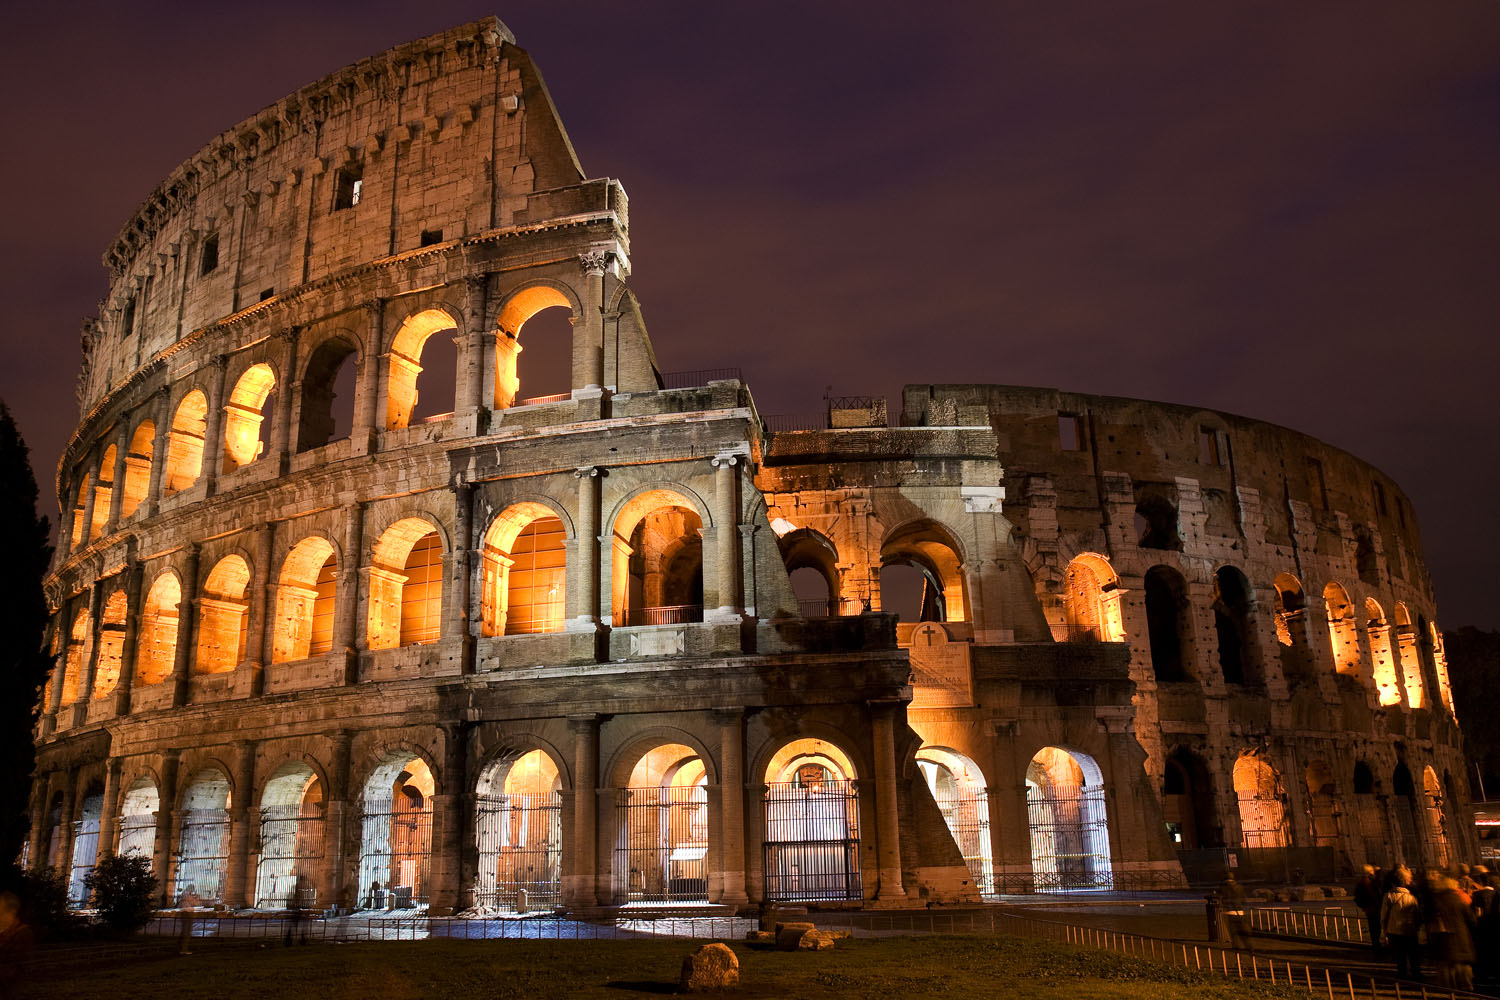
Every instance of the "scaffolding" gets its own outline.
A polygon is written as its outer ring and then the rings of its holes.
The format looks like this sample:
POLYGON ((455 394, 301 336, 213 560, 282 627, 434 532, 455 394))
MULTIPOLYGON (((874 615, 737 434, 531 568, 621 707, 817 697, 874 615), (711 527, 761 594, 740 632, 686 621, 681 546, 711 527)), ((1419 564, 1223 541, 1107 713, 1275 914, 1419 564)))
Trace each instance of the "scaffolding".
POLYGON ((859 852, 858 794, 853 780, 824 780, 818 783, 780 782, 769 784, 765 799, 764 894, 767 899, 792 901, 857 900, 863 897, 859 852))

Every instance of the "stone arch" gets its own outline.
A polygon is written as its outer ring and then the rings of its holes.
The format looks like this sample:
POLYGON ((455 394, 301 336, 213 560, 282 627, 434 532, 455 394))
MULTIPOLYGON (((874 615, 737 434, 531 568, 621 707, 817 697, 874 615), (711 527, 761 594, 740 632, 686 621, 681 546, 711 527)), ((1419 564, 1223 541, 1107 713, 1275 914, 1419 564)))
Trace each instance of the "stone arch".
POLYGON ((174 571, 167 569, 157 575, 147 593, 140 622, 136 662, 136 683, 148 685, 157 684, 169 677, 174 669, 180 619, 181 589, 180 580, 174 571))
POLYGON ((1162 564, 1149 568, 1144 577, 1144 596, 1147 619, 1148 639, 1154 675, 1158 682, 1172 682, 1188 680, 1196 675, 1191 656, 1194 627, 1190 597, 1186 581, 1176 569, 1162 564))
POLYGON ((1313 847, 1329 847, 1337 852, 1341 851, 1343 838, 1340 831, 1339 816, 1341 812, 1336 773, 1328 761, 1321 758, 1315 758, 1307 763, 1304 769, 1304 780, 1307 791, 1306 809, 1313 847))
POLYGON ((969 757, 949 747, 927 745, 916 750, 915 761, 979 890, 982 895, 992 895, 996 891, 988 796, 988 783, 978 764, 969 757))
POLYGON ((1055 891, 1080 888, 1112 888, 1113 882, 1107 811, 1102 771, 1092 756, 1080 750, 1050 744, 1039 749, 1029 762, 1025 773, 1033 882, 1036 891, 1055 891))
POLYGON ((1067 629, 1067 638, 1088 641, 1122 642, 1127 640, 1120 602, 1124 591, 1120 588, 1119 579, 1108 559, 1096 553, 1086 552, 1077 556, 1068 563, 1064 577, 1063 605, 1067 629))
POLYGON ((159 787, 153 774, 141 773, 125 784, 120 800, 120 814, 117 826, 118 842, 115 851, 120 856, 139 855, 154 863, 158 815, 161 810, 159 787))
POLYGON ((1306 613, 1306 599, 1301 581, 1291 572, 1282 572, 1273 579, 1274 621, 1283 675, 1295 682, 1309 682, 1314 679, 1309 654, 1306 613))
POLYGON ((432 844, 432 801, 438 790, 437 774, 424 751, 392 743, 375 761, 360 789, 360 844, 356 891, 357 907, 406 909, 426 901, 431 866, 432 844))
POLYGON ((338 551, 334 543, 322 534, 312 534, 302 539, 289 550, 283 562, 277 585, 272 662, 281 663, 320 655, 331 651, 338 576, 338 551))
POLYGON ((95 779, 86 785, 74 809, 72 850, 68 873, 68 899, 70 907, 79 908, 87 906, 91 894, 85 884, 86 877, 93 871, 99 855, 104 803, 104 789, 102 781, 95 779))
POLYGON ((1380 783, 1370 765, 1365 760, 1356 760, 1351 775, 1354 798, 1354 810, 1357 836, 1367 862, 1373 863, 1388 856, 1390 839, 1386 813, 1381 801, 1380 783))
POLYGON ((803 735, 766 748, 770 755, 764 764, 764 838, 765 842, 764 897, 770 900, 857 900, 863 897, 860 844, 859 778, 852 755, 838 742, 803 735))
MULTIPOLYGON (((913 567, 920 576, 920 594, 917 611, 911 620, 926 621, 964 622, 970 619, 969 599, 964 575, 965 559, 961 545, 953 532, 936 520, 924 518, 906 522, 886 532, 880 551, 880 575, 882 592, 886 589, 887 581, 899 586, 902 582, 889 570, 902 565, 913 567)), ((882 594, 881 610, 889 610, 887 596, 882 594)), ((898 612, 904 619, 910 616, 905 612, 898 612)))
POLYGON ((1233 767, 1233 779, 1241 823, 1242 840, 1246 848, 1276 847, 1289 847, 1288 818, 1286 812, 1286 796, 1279 771, 1263 755, 1261 751, 1248 750, 1240 754, 1233 767))
POLYGON ((393 337, 387 359, 385 428, 398 429, 408 426, 418 401, 418 378, 422 371, 421 356, 428 340, 433 334, 451 330, 457 332, 461 326, 447 308, 435 307, 422 310, 406 317, 393 337))
POLYGON ((266 430, 265 411, 268 398, 277 389, 278 379, 275 370, 269 363, 259 362, 246 369, 235 382, 225 406, 223 472, 229 472, 249 464, 259 458, 266 446, 265 434, 266 430))
POLYGON ((561 902, 563 772, 554 750, 538 747, 522 752, 506 750, 492 756, 476 782, 475 832, 478 866, 475 882, 475 905, 522 912, 532 907, 556 905, 561 902))
POLYGON ((73 508, 71 519, 72 526, 70 544, 75 549, 83 545, 88 539, 89 526, 86 522, 88 498, 91 490, 92 476, 89 472, 85 471, 76 489, 76 501, 73 508))
POLYGON ((1429 707, 1426 692, 1425 663, 1417 627, 1405 602, 1397 601, 1393 607, 1394 628, 1396 637, 1394 645, 1400 665, 1407 706, 1413 708, 1429 707))
POLYGON ((550 504, 528 499, 510 504, 490 521, 482 545, 481 630, 487 636, 557 632, 563 629, 566 588, 566 544, 570 533, 568 524, 550 504))
POLYGON ((1441 704, 1452 714, 1453 708, 1450 677, 1443 634, 1435 621, 1428 622, 1419 613, 1417 623, 1419 636, 1425 636, 1430 643, 1430 651, 1432 658, 1433 675, 1441 704))
POLYGON ((248 631, 249 601, 247 595, 251 572, 248 562, 242 554, 232 553, 220 559, 205 578, 199 599, 198 638, 194 670, 199 674, 209 674, 231 671, 244 659, 248 631))
POLYGON ((139 422, 132 433, 126 453, 124 476, 120 491, 120 516, 122 520, 132 516, 147 497, 151 475, 156 428, 153 420, 147 417, 139 422))
POLYGON ((1146 493, 1139 497, 1136 505, 1133 524, 1138 548, 1172 551, 1182 551, 1182 542, 1179 532, 1177 507, 1169 498, 1156 493, 1146 493))
POLYGON ((1401 701, 1401 694, 1390 636, 1390 628, 1381 605, 1372 596, 1365 600, 1366 629, 1369 645, 1373 678, 1377 689, 1379 703, 1383 706, 1398 705, 1401 701))
POLYGON ((374 650, 435 641, 441 637, 443 569, 447 548, 446 539, 435 520, 420 516, 408 516, 396 521, 384 530, 372 547, 369 571, 369 594, 367 624, 367 647, 374 650))
POLYGON ((708 806, 708 784, 716 784, 712 760, 698 743, 664 742, 641 733, 615 755, 608 773, 613 777, 615 833, 612 869, 612 892, 617 903, 708 901, 708 852, 713 823, 708 806))
POLYGON ((259 908, 282 908, 315 902, 316 884, 324 851, 327 778, 309 760, 290 756, 275 767, 262 785, 259 806, 259 852, 256 869, 254 905, 259 908))
POLYGON ((781 554, 799 604, 800 613, 805 617, 837 616, 842 610, 840 579, 837 548, 827 536, 811 528, 797 528, 778 538, 781 554))
POLYGON ((703 620, 702 529, 711 523, 699 498, 679 486, 654 484, 637 489, 617 506, 612 520, 611 605, 615 626, 678 624, 703 620))
POLYGON ((309 353, 301 378, 296 450, 302 452, 325 446, 334 440, 341 424, 346 424, 352 430, 354 419, 354 396, 358 395, 357 374, 363 351, 359 338, 348 330, 338 329, 323 337, 309 353), (354 377, 356 386, 346 405, 336 407, 337 388, 349 365, 355 366, 354 377))
POLYGON ((222 896, 229 855, 230 808, 236 794, 248 794, 248 790, 235 791, 227 771, 217 760, 207 760, 183 783, 179 798, 178 842, 176 846, 175 878, 173 896, 179 900, 191 889, 205 902, 219 900, 222 896))
POLYGON ((63 675, 60 705, 66 707, 77 701, 81 694, 81 684, 83 672, 90 658, 92 635, 92 619, 87 607, 80 607, 75 614, 70 628, 63 667, 63 675))
POLYGON ((90 697, 94 700, 102 700, 112 695, 118 684, 122 662, 128 603, 126 591, 122 587, 111 592, 102 606, 97 641, 99 645, 90 697))
POLYGON ((202 472, 207 423, 207 399, 202 390, 195 388, 187 392, 177 404, 168 438, 168 446, 163 481, 163 490, 168 495, 186 490, 197 482, 202 472))
POLYGON ((1353 604, 1345 588, 1336 581, 1330 581, 1324 588, 1324 599, 1332 653, 1336 672, 1344 675, 1358 677, 1361 672, 1359 658, 1358 631, 1353 604))
POLYGON ((1441 868, 1448 865, 1451 857, 1447 812, 1444 801, 1444 790, 1434 768, 1430 764, 1423 767, 1422 801, 1425 812, 1427 837, 1426 856, 1429 863, 1441 868))
POLYGON ((1222 846, 1223 834, 1215 806, 1213 774, 1203 756, 1186 746, 1178 746, 1164 759, 1163 778, 1163 809, 1169 833, 1178 848, 1188 850, 1222 846))
MULTIPOLYGON (((536 279, 508 292, 501 303, 495 333, 494 409, 501 410, 516 404, 521 388, 519 357, 524 349, 521 340, 524 325, 540 312, 554 308, 566 308, 574 322, 583 315, 581 303, 573 289, 562 282, 549 279, 536 279)), ((574 382, 569 364, 569 382, 574 382)))
POLYGON ((1225 565, 1215 571, 1213 603, 1219 662, 1226 683, 1256 685, 1263 683, 1255 642, 1253 590, 1244 574, 1236 567, 1225 565))
POLYGON ((111 507, 115 492, 114 473, 118 452, 116 444, 110 444, 105 450, 100 461, 94 487, 94 504, 89 529, 89 540, 93 540, 102 537, 109 520, 111 507))

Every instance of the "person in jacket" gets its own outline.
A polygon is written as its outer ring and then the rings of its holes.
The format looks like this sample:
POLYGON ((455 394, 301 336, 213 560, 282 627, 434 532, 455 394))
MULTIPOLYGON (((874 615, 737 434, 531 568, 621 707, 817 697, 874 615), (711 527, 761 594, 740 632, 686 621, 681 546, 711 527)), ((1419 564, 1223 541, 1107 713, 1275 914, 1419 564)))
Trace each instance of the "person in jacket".
POLYGON ((1381 954, 1381 944, 1380 915, 1383 896, 1381 889, 1381 874, 1373 865, 1365 864, 1354 888, 1354 901, 1365 916, 1367 933, 1373 949, 1377 955, 1381 954))
POLYGON ((1435 880, 1432 908, 1432 919, 1428 929, 1430 950, 1442 985, 1458 989, 1473 990, 1473 964, 1476 958, 1473 940, 1475 920, 1469 897, 1460 891, 1458 882, 1451 877, 1441 876, 1435 880))
POLYGON ((1391 889, 1383 899, 1380 914, 1381 942, 1393 955, 1398 977, 1421 979, 1418 931, 1420 924, 1420 905, 1409 887, 1411 880, 1409 872, 1403 867, 1396 871, 1391 889))

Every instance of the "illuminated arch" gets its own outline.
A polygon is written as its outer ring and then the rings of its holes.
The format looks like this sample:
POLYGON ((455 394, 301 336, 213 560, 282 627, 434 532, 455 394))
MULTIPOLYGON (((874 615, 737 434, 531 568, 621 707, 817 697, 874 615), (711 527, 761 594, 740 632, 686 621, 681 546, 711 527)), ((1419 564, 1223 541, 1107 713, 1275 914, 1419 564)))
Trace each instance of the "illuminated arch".
POLYGON ((98 640, 99 646, 90 698, 101 701, 113 693, 119 681, 122 659, 127 611, 127 594, 123 588, 112 592, 102 607, 98 640))
POLYGON ((512 293, 501 306, 495 338, 495 372, 493 405, 495 409, 505 409, 515 404, 521 385, 519 374, 519 357, 523 350, 521 339, 522 329, 529 320, 538 313, 548 308, 567 308, 574 319, 581 314, 581 309, 574 296, 563 286, 546 283, 538 283, 526 286, 512 293))
POLYGON ((1244 846, 1251 848, 1289 846, 1287 822, 1285 794, 1279 772, 1273 765, 1253 751, 1246 751, 1239 756, 1233 768, 1233 782, 1238 804, 1244 846))
POLYGON ((188 489, 196 482, 201 474, 206 431, 207 401, 203 391, 195 389, 185 395, 176 409, 168 439, 168 447, 163 488, 168 495, 188 489))
POLYGON ((395 748, 380 759, 365 782, 360 802, 361 829, 356 906, 364 908, 406 908, 425 901, 430 880, 432 845, 432 804, 437 785, 430 761, 408 749, 395 748))
POLYGON ((122 856, 135 855, 144 857, 154 865, 157 824, 156 820, 160 805, 159 793, 155 781, 149 775, 140 775, 128 786, 121 797, 117 853, 122 856))
POLYGON ((1332 654, 1337 674, 1357 677, 1361 674, 1357 624, 1353 605, 1346 590, 1338 582, 1329 582, 1324 589, 1324 600, 1332 654))
POLYGON ((1120 589, 1118 577, 1106 557, 1093 553, 1084 553, 1071 560, 1065 572, 1063 602, 1069 638, 1122 643, 1127 637, 1124 627, 1120 600, 1124 592, 1120 589))
POLYGON ((149 489, 155 434, 155 422, 150 419, 144 419, 137 426, 132 435, 125 459, 125 468, 120 497, 120 519, 132 516, 146 498, 149 489))
POLYGON ((1039 891, 1113 887, 1112 870, 1102 772, 1091 755, 1057 746, 1045 746, 1031 758, 1025 775, 1034 887, 1039 891))
POLYGON ((481 604, 482 634, 488 636, 555 632, 563 630, 566 575, 566 525, 550 507, 536 501, 522 501, 507 508, 495 517, 485 534, 482 550, 483 571, 481 604))
POLYGON ((117 456, 117 447, 112 443, 105 451, 100 461, 94 493, 95 498, 89 530, 90 540, 102 537, 109 520, 114 493, 114 472, 117 456))
POLYGON ((1373 678, 1376 685, 1380 705, 1385 706, 1399 705, 1401 696, 1390 638, 1390 628, 1380 605, 1373 597, 1365 600, 1366 628, 1370 650, 1373 678))
POLYGON ((987 783, 981 770, 971 758, 947 747, 925 746, 916 753, 916 762, 975 881, 975 885, 983 895, 994 895, 995 887, 987 783))
POLYGON ((319 655, 331 651, 337 584, 338 560, 333 544, 324 537, 315 535, 300 540, 289 552, 282 566, 277 588, 272 663, 281 663, 319 655))
POLYGON ((789 531, 778 539, 781 554, 799 604, 800 613, 806 617, 838 616, 842 609, 837 549, 833 542, 825 535, 811 528, 800 528, 789 531))
POLYGON ((151 686, 164 680, 173 672, 179 629, 181 587, 176 575, 169 571, 158 575, 148 591, 142 613, 138 642, 136 664, 136 682, 151 686))
POLYGON ((174 890, 173 896, 178 899, 191 888, 207 903, 221 898, 229 851, 230 808, 232 800, 231 783, 223 771, 214 765, 197 770, 185 785, 181 798, 174 890))
POLYGON ((708 763, 697 748, 681 743, 659 743, 621 762, 621 767, 630 766, 624 787, 615 788, 615 844, 612 868, 612 889, 616 902, 705 902, 708 897, 708 871, 707 858, 711 829, 707 797, 708 763))
POLYGON ((441 636, 443 569, 443 539, 436 525, 422 517, 406 517, 388 527, 373 547, 372 562, 369 572, 369 604, 367 622, 367 644, 369 649, 382 649, 437 641, 441 636))
POLYGON ((313 901, 314 883, 323 856, 325 795, 321 778, 307 762, 294 760, 281 764, 266 781, 262 789, 259 813, 259 853, 257 861, 254 905, 261 908, 283 908, 313 901))
POLYGON ((421 311, 408 317, 404 320, 392 342, 388 357, 386 429, 397 429, 407 427, 417 402, 417 380, 422 371, 421 358, 426 343, 431 336, 442 331, 458 331, 459 324, 446 310, 435 308, 421 311))
POLYGON ((968 598, 964 578, 961 549, 953 535, 943 526, 932 520, 919 520, 901 525, 888 533, 880 549, 881 583, 883 593, 888 583, 895 583, 898 577, 892 572, 896 567, 909 566, 920 574, 921 595, 915 615, 892 607, 887 595, 882 595, 881 610, 896 611, 904 620, 961 622, 969 620, 968 598))
POLYGON ((1450 858, 1449 834, 1442 785, 1433 767, 1427 764, 1423 771, 1423 805, 1425 812, 1427 835, 1427 853, 1429 863, 1441 868, 1448 865, 1450 858))
POLYGON ((1398 600, 1393 607, 1394 630, 1396 635, 1395 648, 1400 665, 1407 706, 1413 708, 1428 708, 1424 670, 1425 666, 1420 634, 1406 604, 1398 600))
POLYGON ((526 752, 501 754, 483 769, 476 787, 475 832, 479 863, 475 887, 475 904, 513 910, 561 903, 562 834, 561 825, 562 776, 557 762, 542 748, 526 752))
POLYGON ((199 600, 198 639, 195 669, 200 675, 232 671, 245 657, 249 604, 246 594, 250 577, 249 565, 241 555, 231 554, 218 561, 205 580, 199 600))
POLYGON ((246 370, 235 383, 225 407, 223 470, 227 472, 251 463, 261 455, 264 447, 262 436, 265 403, 277 384, 276 374, 269 364, 259 362, 246 370))
POLYGON ((621 505, 613 523, 612 574, 612 609, 615 626, 675 624, 703 620, 702 531, 705 522, 700 507, 683 492, 670 488, 652 488, 641 491, 621 505))
POLYGON ((80 694, 82 675, 88 661, 92 631, 91 616, 86 608, 81 608, 74 617, 63 667, 63 679, 60 705, 65 707, 77 701, 80 694))
POLYGON ((76 500, 72 513, 71 547, 76 549, 88 540, 88 526, 86 522, 88 498, 91 490, 92 477, 89 473, 85 472, 77 487, 76 500))
POLYGON ((767 790, 763 801, 765 838, 764 897, 776 900, 859 900, 863 895, 860 855, 860 820, 857 773, 850 755, 833 741, 804 736, 785 743, 773 753, 763 773, 767 790))

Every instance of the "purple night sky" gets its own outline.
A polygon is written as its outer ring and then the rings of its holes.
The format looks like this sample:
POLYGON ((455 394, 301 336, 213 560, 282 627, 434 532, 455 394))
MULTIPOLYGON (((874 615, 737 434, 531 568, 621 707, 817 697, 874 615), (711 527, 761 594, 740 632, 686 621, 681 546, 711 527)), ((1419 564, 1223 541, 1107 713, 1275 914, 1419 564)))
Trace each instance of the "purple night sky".
POLYGON ((80 317, 93 313, 107 286, 99 255, 135 207, 172 168, 225 128, 308 82, 369 54, 495 12, 539 62, 588 175, 620 177, 632 199, 633 277, 664 370, 742 366, 763 413, 816 411, 824 390, 897 396, 903 381, 1022 383, 1202 405, 1288 425, 1351 451, 1396 477, 1415 501, 1444 626, 1500 627, 1490 565, 1500 550, 1497 374, 1500 358, 1500 6, 1488 0, 1338 4, 921 4, 528 3, 499 8, 374 0, 340 9, 340 4, 31 4, 8 11, 2 180, 6 199, 0 291, 10 308, 0 389, 34 452, 45 512, 56 519, 53 466, 77 417, 73 397, 80 317))

